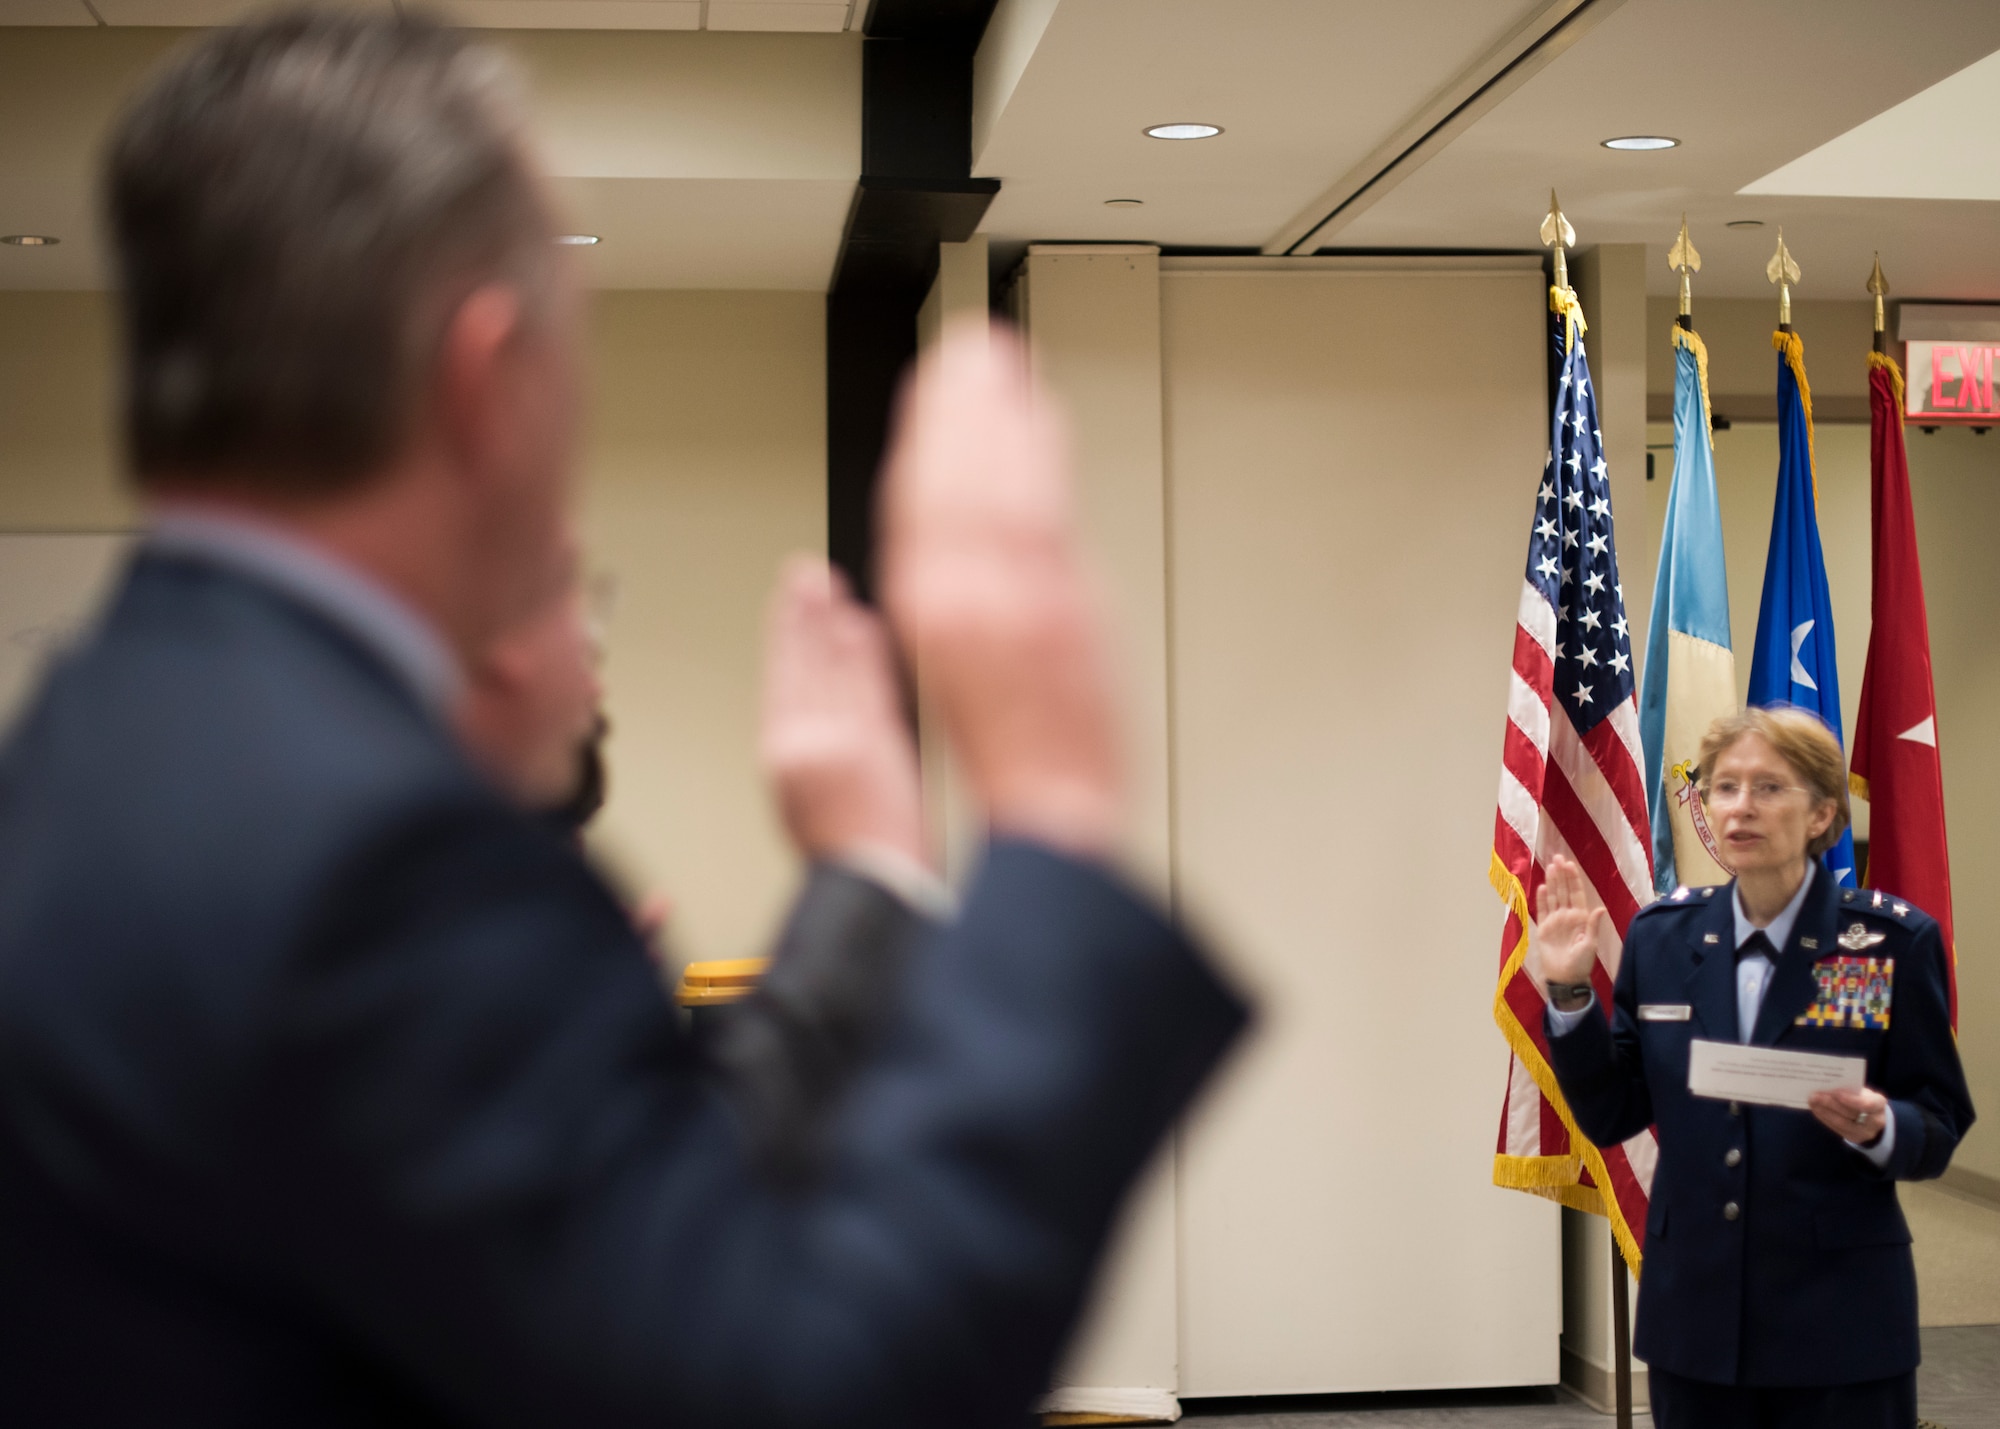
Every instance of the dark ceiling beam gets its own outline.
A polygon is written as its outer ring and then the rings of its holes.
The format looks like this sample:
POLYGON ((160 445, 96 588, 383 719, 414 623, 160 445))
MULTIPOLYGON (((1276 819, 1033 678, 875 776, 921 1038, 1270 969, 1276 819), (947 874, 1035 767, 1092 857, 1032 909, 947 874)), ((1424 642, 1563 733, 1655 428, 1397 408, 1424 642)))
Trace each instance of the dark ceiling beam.
POLYGON ((938 243, 970 239, 1000 185, 997 180, 971 178, 972 62, 996 0, 873 0, 865 20, 863 45, 862 168, 827 300, 828 554, 865 598, 873 598, 873 497, 898 380, 916 352, 916 317, 937 271, 938 243))

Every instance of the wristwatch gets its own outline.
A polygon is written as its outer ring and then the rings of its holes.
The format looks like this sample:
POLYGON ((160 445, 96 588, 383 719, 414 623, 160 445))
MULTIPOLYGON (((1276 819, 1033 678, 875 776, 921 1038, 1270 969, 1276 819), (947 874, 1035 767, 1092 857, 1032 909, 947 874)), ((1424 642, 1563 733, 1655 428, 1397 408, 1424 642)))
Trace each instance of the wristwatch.
POLYGON ((1594 989, 1589 981, 1571 984, 1550 982, 1547 986, 1549 997, 1559 1011, 1578 1011, 1594 996, 1594 989))

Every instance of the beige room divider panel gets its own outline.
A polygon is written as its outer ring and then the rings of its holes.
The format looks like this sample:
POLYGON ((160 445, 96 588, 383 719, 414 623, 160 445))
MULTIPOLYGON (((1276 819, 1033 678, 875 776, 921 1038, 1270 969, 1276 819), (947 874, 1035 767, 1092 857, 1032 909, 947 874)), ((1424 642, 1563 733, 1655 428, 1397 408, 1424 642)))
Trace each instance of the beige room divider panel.
POLYGON ((1486 880, 1513 628, 1532 499, 1546 447, 1543 280, 1534 258, 1454 260, 1162 260, 1161 288, 1176 894, 1190 918, 1215 929, 1260 991, 1262 1029, 1183 1136, 1179 1179, 1180 1393, 1185 1396, 1548 1383, 1557 1379, 1560 1256, 1556 1206, 1490 1184, 1507 1057, 1490 1012, 1501 913, 1486 880))

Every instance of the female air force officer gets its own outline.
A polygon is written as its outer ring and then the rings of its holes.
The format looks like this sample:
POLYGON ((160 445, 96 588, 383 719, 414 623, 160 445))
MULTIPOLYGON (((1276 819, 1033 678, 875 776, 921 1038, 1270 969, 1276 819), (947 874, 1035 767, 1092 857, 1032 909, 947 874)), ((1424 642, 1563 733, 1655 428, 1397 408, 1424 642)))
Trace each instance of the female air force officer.
POLYGON ((1840 888, 1818 858, 1847 824, 1842 750, 1819 720, 1801 711, 1753 709, 1714 724, 1702 745, 1700 797, 1737 880, 1724 888, 1680 889, 1645 908, 1628 927, 1609 1017, 1595 1013, 1590 978, 1608 922, 1572 861, 1554 859, 1540 897, 1538 958, 1549 996, 1550 1060, 1580 1128, 1601 1146, 1619 1143, 1653 1124, 1660 1144, 1646 1232, 1635 1351, 1650 1366, 1652 1406, 1659 1429, 1910 1429, 1916 1419, 1917 1295, 1910 1240, 1893 1182, 1939 1176, 1974 1118, 1947 1010, 1946 955, 1935 921, 1885 893, 1840 888), (1811 1113, 1698 1098, 1688 1091, 1690 1043, 1696 1037, 1866 1058, 1866 1089, 1815 1093, 1811 1113))

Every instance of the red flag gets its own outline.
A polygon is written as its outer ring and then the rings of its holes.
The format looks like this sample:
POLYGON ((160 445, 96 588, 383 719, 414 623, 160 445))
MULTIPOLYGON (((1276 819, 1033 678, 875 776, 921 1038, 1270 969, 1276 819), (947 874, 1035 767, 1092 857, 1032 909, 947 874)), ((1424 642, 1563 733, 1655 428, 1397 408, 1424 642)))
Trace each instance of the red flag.
POLYGON ((1854 793, 1870 801, 1871 817, 1865 884, 1907 900, 1938 920, 1949 957, 1948 972, 1952 1026, 1957 1027, 1956 958, 1932 667, 1904 439, 1902 375, 1890 357, 1870 354, 1872 506, 1872 626, 1852 751, 1850 780, 1854 793))

